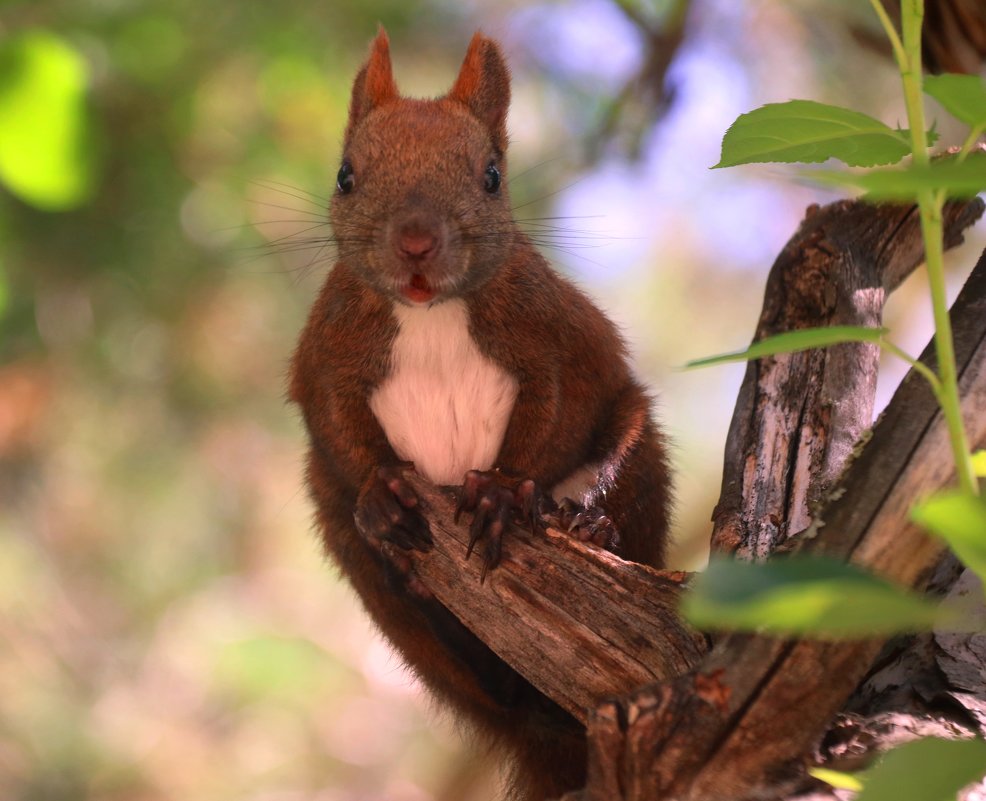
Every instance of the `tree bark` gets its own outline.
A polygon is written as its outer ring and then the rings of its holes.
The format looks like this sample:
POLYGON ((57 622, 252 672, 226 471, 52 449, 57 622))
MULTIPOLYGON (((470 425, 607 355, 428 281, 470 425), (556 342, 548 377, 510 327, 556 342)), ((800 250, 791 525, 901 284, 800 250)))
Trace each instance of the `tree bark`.
POLYGON ((423 584, 471 630, 534 685, 584 723, 589 710, 607 697, 625 694, 642 685, 677 676, 693 667, 707 651, 706 637, 686 627, 676 614, 686 573, 660 570, 623 560, 613 554, 550 529, 543 538, 515 528, 506 536, 502 561, 481 584, 482 564, 478 557, 464 561, 469 539, 468 527, 454 522, 455 490, 435 487, 408 469, 406 476, 418 494, 431 527, 435 547, 429 553, 411 553, 414 571, 423 584))
MULTIPOLYGON (((721 640, 695 673, 604 705, 590 721, 589 733, 611 744, 602 757, 595 750, 585 799, 621 799, 625 801, 776 798, 795 789, 803 779, 803 763, 829 722, 863 678, 883 644, 878 640, 845 642, 789 641, 734 633, 721 640), (619 794, 612 785, 597 790, 592 782, 614 775, 624 778, 619 794), (642 768, 640 755, 645 753, 646 769, 642 768)), ((799 552, 837 556, 910 587, 923 588, 944 554, 944 546, 908 522, 908 509, 915 499, 944 487, 954 479, 954 468, 942 419, 921 377, 911 374, 904 382, 867 443, 848 468, 814 526, 796 542, 799 552)), ((953 309, 963 408, 972 444, 986 446, 986 259, 984 255, 953 309)))
MULTIPOLYGON (((872 421, 879 355, 877 344, 848 343, 821 350, 817 349, 748 362, 726 443, 721 497, 714 513, 713 550, 760 561, 792 535, 808 527, 812 509, 842 470, 852 449, 872 421)), ((802 226, 781 252, 768 277, 764 302, 754 341, 782 332, 839 325, 880 327, 885 298, 920 264, 924 252, 916 207, 843 201, 821 208, 811 207, 802 226)), ((946 210, 946 248, 961 242, 962 232, 982 214, 982 203, 951 203, 946 210)))

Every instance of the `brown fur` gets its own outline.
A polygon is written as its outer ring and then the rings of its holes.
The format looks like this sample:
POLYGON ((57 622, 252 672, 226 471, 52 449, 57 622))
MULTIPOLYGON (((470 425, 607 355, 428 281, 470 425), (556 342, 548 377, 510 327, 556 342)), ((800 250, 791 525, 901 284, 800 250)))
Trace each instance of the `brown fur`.
POLYGON ((506 113, 510 76, 495 42, 476 34, 450 95, 429 101, 400 98, 394 88, 385 34, 381 31, 354 85, 344 156, 354 166, 355 191, 333 199, 332 216, 341 254, 314 305, 294 356, 290 394, 302 409, 310 438, 308 479, 326 549, 356 589, 370 615, 419 678, 483 737, 510 753, 516 768, 515 795, 532 801, 558 795, 584 782, 585 740, 582 726, 508 667, 437 602, 415 598, 359 534, 352 519, 362 488, 376 467, 398 459, 367 403, 372 391, 388 375, 390 348, 398 330, 391 309, 410 267, 394 254, 394 230, 428 230, 438 242, 434 255, 413 265, 448 297, 463 298, 469 310, 470 332, 483 353, 515 376, 520 389, 496 463, 549 488, 586 463, 604 462, 606 478, 595 491, 596 500, 617 523, 622 557, 657 566, 663 565, 669 504, 669 476, 662 436, 651 417, 649 397, 630 374, 624 346, 612 324, 576 287, 550 269, 512 220, 506 187, 495 196, 483 191, 483 170, 494 161, 505 177, 506 113))

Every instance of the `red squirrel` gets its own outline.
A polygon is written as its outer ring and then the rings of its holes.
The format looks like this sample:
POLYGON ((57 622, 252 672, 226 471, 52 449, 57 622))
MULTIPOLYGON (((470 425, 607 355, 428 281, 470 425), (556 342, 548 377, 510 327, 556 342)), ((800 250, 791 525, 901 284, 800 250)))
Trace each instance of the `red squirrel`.
POLYGON ((431 545, 429 527, 400 471, 408 463, 437 485, 465 485, 463 508, 474 513, 473 536, 488 567, 495 570, 503 528, 521 510, 534 517, 565 496, 602 509, 620 538, 591 536, 626 559, 662 567, 671 500, 665 441, 652 416, 649 396, 631 374, 624 344, 612 323, 577 287, 551 269, 513 220, 507 185, 507 114, 510 96, 509 70, 496 42, 476 33, 451 91, 436 100, 401 97, 393 80, 387 36, 382 27, 353 86, 341 162, 330 212, 339 255, 315 302, 293 358, 289 395, 301 408, 310 440, 307 477, 326 551, 358 592, 367 611, 416 676, 482 738, 500 749, 514 765, 513 796, 530 801, 556 797, 585 783, 585 731, 578 722, 504 663, 434 598, 416 588, 394 552, 431 545))

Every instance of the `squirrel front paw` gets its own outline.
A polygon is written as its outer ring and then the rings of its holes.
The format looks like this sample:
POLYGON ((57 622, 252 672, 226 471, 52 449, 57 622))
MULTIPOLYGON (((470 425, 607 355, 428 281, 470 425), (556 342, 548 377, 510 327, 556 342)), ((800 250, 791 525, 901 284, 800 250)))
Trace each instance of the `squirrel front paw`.
POLYGON ((544 523, 552 528, 562 532, 582 542, 590 542, 607 550, 616 551, 619 546, 619 534, 614 524, 601 508, 594 506, 586 507, 566 496, 555 509, 544 515, 544 523))
POLYGON ((466 559, 470 557, 477 543, 483 541, 481 582, 485 581, 487 574, 499 564, 502 556, 502 539, 505 531, 511 523, 527 526, 532 532, 543 528, 542 517, 556 506, 550 497, 541 491, 533 480, 512 477, 499 470, 470 470, 465 475, 455 514, 456 523, 463 511, 473 513, 466 559))
POLYGON ((377 467, 365 483, 359 495, 354 516, 357 529, 371 548, 381 555, 397 576, 401 577, 406 588, 417 596, 430 597, 431 593, 420 583, 414 573, 407 552, 413 549, 426 552, 432 549, 433 541, 428 523, 419 510, 419 500, 413 489, 403 476, 402 470, 410 464, 377 467))

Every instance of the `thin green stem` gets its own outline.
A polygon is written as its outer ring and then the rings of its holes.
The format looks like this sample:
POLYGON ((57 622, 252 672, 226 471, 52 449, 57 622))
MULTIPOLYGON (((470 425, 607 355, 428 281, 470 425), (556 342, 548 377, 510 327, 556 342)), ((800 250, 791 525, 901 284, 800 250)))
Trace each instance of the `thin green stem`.
POLYGON ((971 153, 974 146, 985 130, 982 126, 976 126, 971 129, 960 150, 956 158, 957 163, 963 162, 967 156, 971 153))
MULTIPOLYGON (((944 196, 942 192, 922 191, 918 197, 921 228, 925 245, 926 263, 935 324, 935 344, 938 363, 939 400, 948 431, 960 487, 971 494, 978 494, 978 485, 973 470, 961 412, 953 340, 945 290, 942 217, 944 196)), ((903 55, 900 65, 910 132, 913 159, 916 165, 929 164, 922 89, 921 36, 924 8, 924 0, 901 0, 901 26, 903 37, 903 55)))
POLYGON ((905 57, 904 48, 896 29, 880 0, 870 0, 870 3, 878 17, 890 42, 896 60, 901 71, 904 69, 905 57))
POLYGON ((903 36, 903 53, 900 67, 912 146, 912 157, 916 165, 926 165, 929 161, 927 137, 925 127, 922 87, 921 30, 923 18, 923 0, 901 0, 901 24, 903 36))
POLYGON ((905 351, 893 343, 887 340, 880 340, 879 344, 881 348, 908 363, 913 369, 927 380, 936 399, 940 401, 941 383, 935 372, 921 361, 913 357, 905 351))
POLYGON ((923 195, 919 204, 921 224, 926 250, 926 264, 931 291, 936 333, 934 338, 938 363, 938 377, 941 383, 939 399, 947 427, 955 461, 959 485, 963 490, 972 494, 978 494, 978 484, 973 471, 970 456, 970 449, 963 422, 957 382, 957 375, 951 326, 945 293, 944 264, 942 238, 942 205, 923 195))

